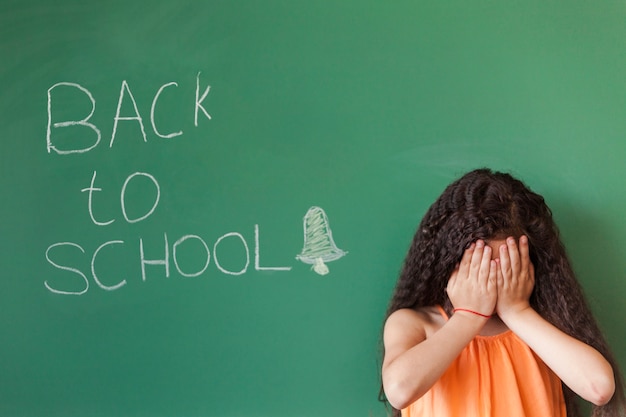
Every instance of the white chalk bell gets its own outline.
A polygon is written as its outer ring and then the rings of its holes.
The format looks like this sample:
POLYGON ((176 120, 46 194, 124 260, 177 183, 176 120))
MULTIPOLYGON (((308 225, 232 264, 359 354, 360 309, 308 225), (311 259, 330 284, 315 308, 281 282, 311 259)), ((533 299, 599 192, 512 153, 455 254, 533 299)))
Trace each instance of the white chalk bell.
POLYGON ((326 263, 339 259, 348 253, 338 248, 333 239, 327 215, 322 208, 313 206, 309 209, 304 217, 303 223, 304 235, 304 244, 301 253, 295 258, 304 263, 313 265, 312 268, 315 272, 321 275, 325 275, 329 273, 329 269, 326 263))

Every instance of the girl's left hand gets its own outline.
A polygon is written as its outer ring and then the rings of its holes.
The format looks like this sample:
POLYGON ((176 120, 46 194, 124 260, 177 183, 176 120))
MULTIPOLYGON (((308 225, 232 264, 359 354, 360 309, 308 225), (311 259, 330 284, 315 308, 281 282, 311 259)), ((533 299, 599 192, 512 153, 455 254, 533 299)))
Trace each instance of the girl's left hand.
POLYGON ((497 273, 497 289, 498 295, 496 307, 496 312, 505 323, 507 318, 530 307, 529 299, 533 289, 535 280, 534 275, 534 267, 530 259, 528 238, 522 235, 519 240, 519 249, 516 240, 512 237, 506 238, 506 243, 500 246, 497 273))

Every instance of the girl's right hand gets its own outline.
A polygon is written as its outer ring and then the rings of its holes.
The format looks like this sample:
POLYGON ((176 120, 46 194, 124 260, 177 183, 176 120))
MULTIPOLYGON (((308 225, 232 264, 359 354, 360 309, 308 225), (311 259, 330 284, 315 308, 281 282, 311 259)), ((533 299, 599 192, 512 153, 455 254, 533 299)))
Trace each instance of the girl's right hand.
POLYGON ((447 286, 447 294, 454 308, 471 310, 486 316, 492 315, 496 307, 497 295, 497 266, 496 261, 491 259, 492 255, 492 249, 479 239, 465 251, 460 263, 452 273, 447 286))

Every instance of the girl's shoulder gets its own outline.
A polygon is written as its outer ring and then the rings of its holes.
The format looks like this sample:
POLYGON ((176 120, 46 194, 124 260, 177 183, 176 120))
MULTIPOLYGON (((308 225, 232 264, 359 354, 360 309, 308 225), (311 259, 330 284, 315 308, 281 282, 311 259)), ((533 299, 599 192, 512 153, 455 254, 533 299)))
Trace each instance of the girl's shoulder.
POLYGON ((390 314, 385 325, 385 329, 391 331, 400 330, 404 333, 408 332, 420 334, 426 337, 439 329, 445 323, 445 319, 441 312, 440 306, 429 306, 415 309, 406 308, 397 310, 390 314))

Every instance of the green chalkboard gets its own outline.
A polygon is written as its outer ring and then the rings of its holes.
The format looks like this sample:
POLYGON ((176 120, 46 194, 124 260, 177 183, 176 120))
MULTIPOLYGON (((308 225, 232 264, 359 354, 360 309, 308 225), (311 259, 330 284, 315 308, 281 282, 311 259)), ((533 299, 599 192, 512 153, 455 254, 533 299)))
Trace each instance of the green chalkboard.
POLYGON ((379 342, 384 311, 413 232, 426 209, 448 183, 469 169, 484 166, 513 173, 543 195, 551 206, 591 304, 622 366, 626 366, 624 328, 626 289, 626 81, 626 9, 622 1, 298 1, 1 0, 0 5, 0 267, 0 415, 78 417, 235 416, 385 416, 385 409, 377 400, 379 384, 379 342))

